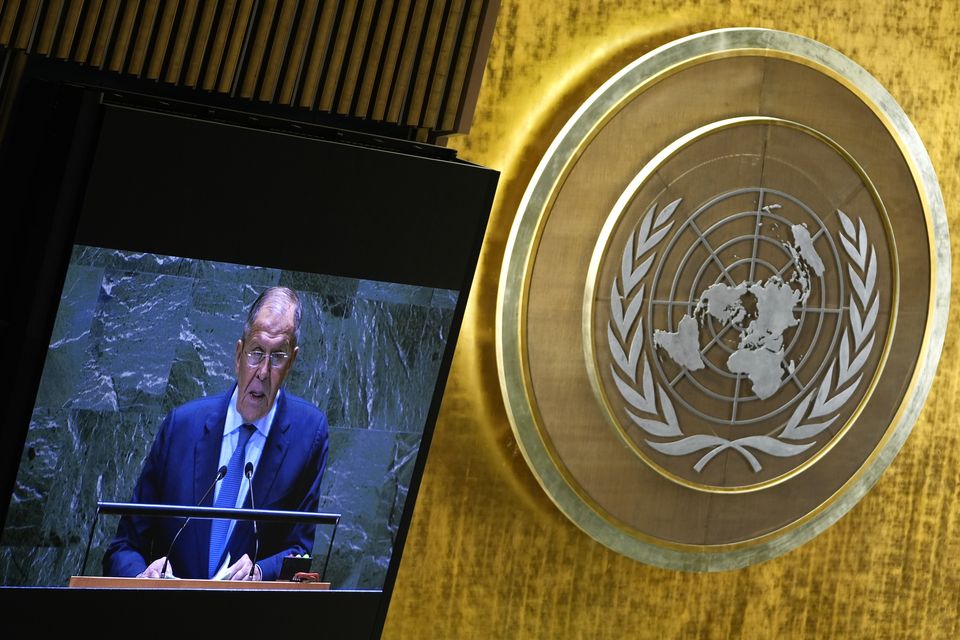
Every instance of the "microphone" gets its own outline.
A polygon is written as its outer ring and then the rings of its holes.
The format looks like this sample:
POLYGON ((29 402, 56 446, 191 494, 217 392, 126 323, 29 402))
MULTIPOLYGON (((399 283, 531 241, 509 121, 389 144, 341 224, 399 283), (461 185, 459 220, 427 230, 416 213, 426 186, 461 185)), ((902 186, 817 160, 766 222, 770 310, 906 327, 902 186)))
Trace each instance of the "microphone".
MULTIPOLYGON (((255 551, 252 564, 249 573, 247 577, 252 579, 254 575, 259 552, 259 539, 256 519, 252 519, 255 542, 255 551)), ((251 508, 255 509, 253 486, 253 476, 254 468, 252 462, 248 461, 245 466, 244 472, 249 484, 251 503, 251 508)))
MULTIPOLYGON (((193 519, 190 515, 185 521, 174 537, 167 552, 161 572, 161 578, 165 577, 170 555, 175 544, 180 535, 187 525, 193 519)), ((201 506, 204 501, 214 488, 218 482, 224 478, 227 472, 227 466, 223 465, 218 470, 215 478, 201 498, 197 506, 201 506)))

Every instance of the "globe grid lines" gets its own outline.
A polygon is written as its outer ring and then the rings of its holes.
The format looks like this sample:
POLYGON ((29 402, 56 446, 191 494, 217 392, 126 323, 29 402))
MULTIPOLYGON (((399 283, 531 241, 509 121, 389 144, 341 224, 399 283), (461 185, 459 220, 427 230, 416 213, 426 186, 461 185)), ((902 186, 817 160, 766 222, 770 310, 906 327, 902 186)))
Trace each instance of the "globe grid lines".
MULTIPOLYGON (((822 219, 808 205, 783 191, 761 187, 747 187, 719 194, 697 208, 682 224, 667 244, 655 273, 648 306, 647 332, 650 339, 655 328, 654 307, 667 305, 668 330, 677 330, 672 310, 677 306, 686 307, 691 316, 698 303, 697 289, 707 268, 713 264, 719 271, 715 283, 725 279, 734 286, 737 282, 730 273, 738 264, 724 264, 719 254, 736 244, 751 241, 750 257, 739 258, 739 265, 748 264, 755 279, 757 265, 763 265, 779 278, 796 263, 794 258, 787 253, 782 240, 761 234, 742 235, 722 240, 715 250, 709 238, 722 227, 746 218, 754 218, 753 230, 761 229, 764 218, 789 228, 795 221, 773 212, 782 206, 776 203, 767 204, 768 194, 795 206, 816 223, 817 230, 811 237, 811 243, 824 237, 829 246, 839 291, 837 308, 827 306, 827 293, 823 276, 818 276, 817 294, 821 303, 815 307, 806 303, 792 310, 801 314, 784 352, 784 358, 795 349, 809 312, 817 314, 817 326, 809 345, 819 343, 827 315, 836 315, 827 353, 834 352, 842 332, 842 315, 848 308, 842 303, 846 296, 839 249, 822 219), (687 229, 695 236, 685 249, 670 286, 669 300, 655 295, 666 260, 687 229), (698 218, 724 201, 739 196, 756 194, 756 207, 724 216, 713 222, 704 230, 697 223, 698 218), (700 247, 708 252, 690 285, 690 297, 684 301, 678 294, 680 274, 685 272, 693 254, 700 247), (787 255, 787 262, 778 268, 759 257, 759 248, 763 242, 771 244, 787 255)), ((820 380, 828 364, 829 358, 822 358, 805 384, 799 376, 810 361, 811 348, 800 360, 782 381, 777 392, 790 382, 797 388, 797 393, 777 407, 760 415, 744 419, 737 415, 742 404, 759 402, 755 393, 741 398, 741 381, 747 374, 730 372, 719 367, 706 355, 734 325, 728 323, 698 351, 704 362, 713 372, 734 381, 733 395, 723 394, 708 387, 686 368, 678 365, 680 370, 676 375, 668 376, 654 346, 654 368, 674 399, 694 415, 718 425, 748 425, 767 420, 795 405, 811 386, 820 380), (677 391, 676 386, 684 377, 697 390, 711 398, 731 404, 729 418, 702 412, 677 391)))
MULTIPOLYGON (((666 441, 644 439, 648 447, 672 457, 709 449, 692 468, 698 473, 721 453, 731 448, 739 453, 756 474, 764 467, 751 450, 780 458, 794 457, 816 445, 816 438, 839 418, 841 412, 864 378, 862 370, 873 349, 876 336, 875 326, 880 299, 876 292, 878 255, 860 218, 859 230, 841 210, 835 210, 842 227, 837 234, 850 261, 846 264, 852 290, 849 299, 850 327, 840 331, 839 317, 830 350, 832 355, 838 333, 842 337, 839 351, 816 390, 796 395, 803 398, 786 421, 765 434, 747 435, 729 439, 714 434, 685 434, 670 399, 673 394, 653 382, 644 343, 643 321, 638 306, 645 297, 646 280, 658 247, 675 224, 671 219, 682 198, 669 203, 654 219, 657 203, 652 204, 628 238, 620 262, 620 271, 612 279, 607 340, 612 358, 609 368, 629 418, 649 436, 674 439, 666 441), (618 366, 630 383, 619 377, 618 366)), ((784 315, 783 302, 809 299, 810 267, 820 277, 826 270, 805 225, 794 224, 790 227, 796 244, 784 245, 796 260, 802 261, 790 282, 800 282, 799 292, 779 278, 765 282, 755 294, 769 314, 757 331, 752 325, 741 340, 745 348, 765 349, 768 335, 782 348, 782 332, 798 323, 792 304, 784 315)), ((741 285, 717 291, 714 284, 709 289, 716 293, 707 303, 707 312, 723 319, 743 317, 741 285)), ((680 364, 688 360, 691 338, 699 351, 699 332, 672 335, 669 342, 656 341, 680 364)), ((843 271, 832 235, 827 233, 837 267, 838 288, 843 291, 843 271)), ((768 357, 759 370, 747 371, 753 384, 771 363, 768 357)), ((775 388, 764 397, 769 398, 782 387, 782 376, 775 388)), ((679 236, 679 232, 668 242, 667 256, 679 236)), ((782 353, 777 353, 776 367, 782 366, 782 353)), ((658 263, 657 280, 665 262, 658 263)), ((841 297, 837 312, 844 310, 841 297)), ((824 222, 813 214, 821 228, 824 222)), ((670 291, 676 292, 676 277, 670 291)), ((750 293, 759 283, 750 283, 750 293)))

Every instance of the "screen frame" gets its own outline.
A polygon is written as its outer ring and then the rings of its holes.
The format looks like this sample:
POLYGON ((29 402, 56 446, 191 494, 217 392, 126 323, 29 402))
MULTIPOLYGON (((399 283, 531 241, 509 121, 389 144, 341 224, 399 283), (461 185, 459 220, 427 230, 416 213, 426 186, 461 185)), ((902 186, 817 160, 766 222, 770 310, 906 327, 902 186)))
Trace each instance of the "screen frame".
MULTIPOLYGON (((447 149, 348 131, 339 132, 327 126, 309 127, 300 122, 278 118, 265 122, 261 111, 254 121, 241 109, 204 109, 202 101, 178 104, 163 96, 121 91, 87 80, 79 82, 64 79, 64 65, 41 61, 27 65, 0 153, 0 192, 12 210, 22 211, 10 236, 19 239, 25 253, 9 252, 4 264, 17 282, 10 294, 21 314, 4 322, 4 330, 23 337, 14 356, 18 372, 3 399, 4 421, 0 437, 1 468, 0 521, 5 522, 35 397, 73 244, 78 241, 77 234, 106 110, 118 104, 159 113, 180 110, 174 117, 202 121, 201 115, 215 112, 217 122, 230 116, 229 126, 283 136, 297 136, 408 157, 417 162, 425 158, 456 165, 480 175, 475 192, 461 196, 474 202, 467 232, 465 263, 447 345, 440 366, 409 488, 382 591, 332 591, 325 593, 296 593, 189 591, 138 591, 71 589, 60 587, 0 587, 0 596, 24 621, 51 606, 90 605, 92 611, 117 608, 129 611, 169 608, 203 610, 224 601, 232 608, 245 606, 309 612, 312 619, 327 620, 321 631, 343 637, 378 637, 384 623, 424 469, 498 179, 497 172, 460 161, 447 149)), ((300 615, 269 621, 271 630, 303 629, 307 621, 300 615)))

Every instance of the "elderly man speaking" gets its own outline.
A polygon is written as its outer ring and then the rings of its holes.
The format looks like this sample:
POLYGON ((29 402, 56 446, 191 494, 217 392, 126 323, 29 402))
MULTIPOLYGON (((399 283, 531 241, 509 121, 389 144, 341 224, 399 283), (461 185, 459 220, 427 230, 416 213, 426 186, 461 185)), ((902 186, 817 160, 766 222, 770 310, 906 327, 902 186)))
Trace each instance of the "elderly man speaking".
MULTIPOLYGON (((161 426, 135 486, 132 502, 141 503, 227 507, 250 507, 250 488, 245 468, 252 463, 253 492, 257 508, 316 512, 319 500, 319 489, 328 453, 328 425, 324 413, 310 403, 284 391, 281 385, 297 360, 301 305, 296 293, 283 286, 264 290, 249 310, 235 353, 236 385, 224 394, 194 400, 170 411, 161 426)), ((173 576, 185 578, 276 579, 285 555, 310 553, 316 527, 309 525, 264 522, 259 526, 259 561, 252 565, 256 542, 252 522, 227 520, 191 520, 169 553, 165 555, 183 522, 176 518, 123 517, 103 560, 104 575, 150 577, 173 576)))

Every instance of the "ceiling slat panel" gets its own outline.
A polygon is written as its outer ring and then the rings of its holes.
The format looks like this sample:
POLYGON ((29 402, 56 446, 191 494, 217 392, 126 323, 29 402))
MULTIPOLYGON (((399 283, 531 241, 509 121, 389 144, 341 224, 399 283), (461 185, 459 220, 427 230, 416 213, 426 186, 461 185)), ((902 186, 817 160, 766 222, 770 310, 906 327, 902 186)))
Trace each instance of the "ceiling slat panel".
POLYGON ((0 46, 75 62, 109 72, 155 80, 159 82, 360 119, 367 122, 398 124, 420 139, 425 130, 444 135, 458 131, 471 104, 485 55, 484 34, 490 35, 490 19, 500 4, 493 0, 0 0, 0 46))

